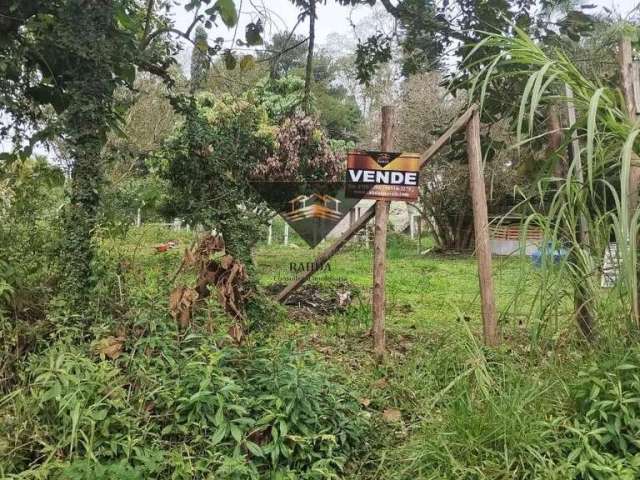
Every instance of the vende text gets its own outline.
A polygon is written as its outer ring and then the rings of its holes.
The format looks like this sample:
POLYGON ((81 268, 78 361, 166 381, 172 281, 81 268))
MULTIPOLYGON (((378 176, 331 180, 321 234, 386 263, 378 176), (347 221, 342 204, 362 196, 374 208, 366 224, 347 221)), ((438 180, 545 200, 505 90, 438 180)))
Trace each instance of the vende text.
POLYGON ((356 183, 367 183, 385 185, 393 185, 416 186, 418 185, 418 172, 412 172, 391 171, 379 170, 348 169, 349 181, 356 183))

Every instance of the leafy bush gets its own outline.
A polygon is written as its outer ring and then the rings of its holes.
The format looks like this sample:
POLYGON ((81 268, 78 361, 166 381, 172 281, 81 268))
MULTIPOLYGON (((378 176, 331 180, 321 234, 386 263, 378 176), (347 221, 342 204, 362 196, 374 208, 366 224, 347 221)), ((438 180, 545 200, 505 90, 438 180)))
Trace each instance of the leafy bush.
POLYGON ((170 335, 158 331, 158 339, 143 336, 123 346, 124 353, 115 360, 99 360, 78 346, 60 343, 30 360, 21 383, 25 386, 0 403, 0 471, 4 476, 22 473, 20 478, 80 479, 151 478, 193 479, 216 478, 304 478, 315 479, 336 478, 362 440, 366 425, 357 402, 341 385, 332 380, 330 371, 313 356, 296 352, 288 345, 269 348, 218 348, 216 339, 193 333, 177 345, 170 335))
POLYGON ((575 478, 596 479, 632 479, 640 477, 640 352, 636 348, 623 356, 594 362, 579 373, 572 392, 572 397, 575 402, 575 415, 567 422, 560 423, 556 426, 564 433, 559 442, 558 447, 575 478))
POLYGON ((51 289, 51 285, 56 272, 55 261, 59 245, 58 208, 63 204, 63 190, 64 178, 61 170, 48 164, 44 158, 18 160, 6 165, 0 164, 0 181, 6 180, 6 186, 11 192, 0 210, 0 277, 0 309, 8 309, 17 317, 25 318, 40 317, 51 289))
POLYGON ((0 251, 0 392, 6 391, 16 380, 16 360, 27 352, 34 349, 38 342, 49 330, 45 317, 50 299, 57 283, 59 267, 57 260, 60 242, 59 209, 63 202, 64 175, 59 168, 51 166, 42 158, 21 160, 0 160, 0 251))
POLYGON ((331 381, 325 372, 325 365, 320 365, 311 354, 292 354, 290 347, 274 352, 269 348, 260 349, 249 366, 247 381, 250 396, 255 399, 253 409, 259 419, 250 436, 262 440, 262 452, 269 457, 273 466, 284 465, 302 471, 310 466, 317 473, 324 471, 328 473, 343 467, 348 455, 354 451, 358 442, 362 438, 364 424, 358 415, 359 407, 355 400, 342 388, 331 381))

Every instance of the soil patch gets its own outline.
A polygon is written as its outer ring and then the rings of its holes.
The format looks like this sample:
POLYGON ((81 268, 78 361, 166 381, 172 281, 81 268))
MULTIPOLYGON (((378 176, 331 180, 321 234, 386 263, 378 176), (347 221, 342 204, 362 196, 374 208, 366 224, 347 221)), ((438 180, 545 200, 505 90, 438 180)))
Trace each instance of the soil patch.
MULTIPOLYGON (((346 283, 326 284, 317 284, 309 283, 304 285, 294 292, 284 301, 284 305, 293 307, 302 313, 308 313, 314 316, 328 316, 345 311, 352 301, 358 292, 357 287, 351 284, 346 283)), ((286 285, 283 283, 275 283, 266 287, 267 292, 272 295, 279 293, 286 285)))

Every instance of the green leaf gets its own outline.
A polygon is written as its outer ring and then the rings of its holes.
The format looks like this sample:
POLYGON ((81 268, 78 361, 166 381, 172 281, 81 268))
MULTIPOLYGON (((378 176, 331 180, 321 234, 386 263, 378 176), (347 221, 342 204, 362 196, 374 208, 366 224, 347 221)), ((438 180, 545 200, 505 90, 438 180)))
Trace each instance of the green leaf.
POLYGON ((215 426, 220 427, 224 421, 224 413, 222 407, 220 407, 217 411, 213 421, 215 426))
POLYGON ((239 443, 240 443, 242 439, 242 433, 240 429, 239 429, 237 425, 232 423, 231 425, 230 423, 230 431, 232 436, 238 444, 239 443))
POLYGON ((119 6, 115 11, 115 18, 119 25, 123 28, 130 31, 135 31, 136 27, 136 23, 133 16, 128 14, 123 6, 119 6))
POLYGON ((222 20, 227 27, 231 27, 235 26, 238 20, 237 12, 234 0, 218 0, 216 3, 216 7, 219 13, 222 20))
POLYGON ((226 425, 222 425, 217 429, 212 438, 211 441, 212 446, 214 446, 220 443, 225 437, 227 432, 227 428, 226 425))
POLYGON ((288 427, 286 422, 282 420, 279 421, 279 425, 280 433, 281 437, 285 437, 288 433, 288 427))
POLYGON ((264 457, 264 453, 260 447, 260 446, 253 442, 247 440, 245 443, 246 448, 251 452, 251 454, 257 457, 264 457))
POLYGON ((225 65, 228 70, 232 70, 236 68, 237 61, 235 57, 231 51, 227 50, 224 54, 224 61, 225 65))
POLYGON ((249 70, 254 68, 255 64, 255 60, 253 56, 251 55, 244 55, 241 60, 240 63, 240 67, 241 71, 244 71, 249 70))
POLYGON ((106 410, 102 409, 104 410, 99 410, 92 413, 92 418, 97 421, 101 421, 105 419, 107 416, 107 410, 106 410))

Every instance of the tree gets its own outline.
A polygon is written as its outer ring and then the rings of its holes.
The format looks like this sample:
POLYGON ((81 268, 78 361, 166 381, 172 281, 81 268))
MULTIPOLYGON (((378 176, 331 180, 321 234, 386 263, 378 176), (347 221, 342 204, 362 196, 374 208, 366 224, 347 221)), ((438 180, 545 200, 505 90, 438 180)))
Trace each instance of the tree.
MULTIPOLYGON (((205 22, 205 27, 220 19, 225 25, 234 25, 238 19, 234 1, 219 1, 196 16, 191 26, 185 31, 176 30, 168 16, 157 13, 160 8, 170 10, 170 4, 165 2, 130 0, 3 0, 0 5, 0 101, 4 113, 0 135, 11 138, 23 156, 28 156, 36 143, 56 137, 63 138, 72 161, 69 203, 64 214, 65 244, 61 250, 65 272, 63 289, 72 307, 84 310, 87 305, 93 277, 91 267, 93 256, 92 235, 95 230, 104 174, 101 152, 110 129, 117 128, 121 115, 113 99, 117 86, 132 87, 138 69, 158 75, 171 84, 168 68, 174 63, 175 44, 168 40, 169 34, 189 39, 195 24, 205 22)), ((255 23, 247 26, 247 43, 260 44, 261 27, 255 23)), ((192 10, 210 1, 191 0, 185 7, 192 10)), ((214 55, 219 50, 209 47, 207 52, 214 55)))
POLYGON ((262 60, 267 60, 270 66, 270 74, 271 78, 276 79, 289 74, 305 66, 305 57, 308 51, 307 40, 304 36, 295 34, 293 29, 289 32, 280 32, 273 35, 271 39, 266 45, 266 52, 260 56, 262 60), (281 53, 271 54, 268 52, 283 52, 281 53))
MULTIPOLYGON (((456 135, 451 143, 428 162, 421 178, 421 196, 417 206, 425 220, 429 223, 437 247, 444 250, 463 250, 470 247, 473 237, 473 219, 470 207, 469 174, 465 150, 465 140, 463 135, 456 135)), ((400 105, 397 144, 405 151, 422 151, 436 139, 439 133, 449 126, 463 112, 467 102, 466 92, 459 92, 455 97, 442 86, 442 76, 437 72, 412 75, 404 82, 400 105)), ((485 183, 490 186, 487 193, 489 208, 495 210, 512 203, 509 199, 519 178, 518 172, 515 166, 517 162, 514 152, 503 147, 513 141, 509 133, 509 123, 502 122, 489 128, 483 127, 483 147, 487 150, 490 143, 496 154, 485 161, 485 183)))
POLYGON ((274 93, 258 89, 239 98, 226 95, 215 99, 210 93, 202 93, 182 105, 181 111, 186 120, 169 142, 159 160, 159 170, 170 186, 171 202, 182 217, 193 223, 199 223, 209 230, 214 229, 222 234, 225 252, 248 274, 241 286, 248 309, 260 304, 252 252, 259 238, 256 232, 265 226, 272 213, 256 192, 250 181, 274 181, 295 182, 336 180, 343 162, 331 149, 322 131, 314 118, 301 115, 298 108, 280 109, 282 105, 297 105, 274 93))
POLYGON ((195 40, 191 56, 190 74, 190 80, 191 92, 193 93, 201 89, 206 81, 209 70, 208 41, 207 33, 204 27, 198 26, 196 30, 195 40))

